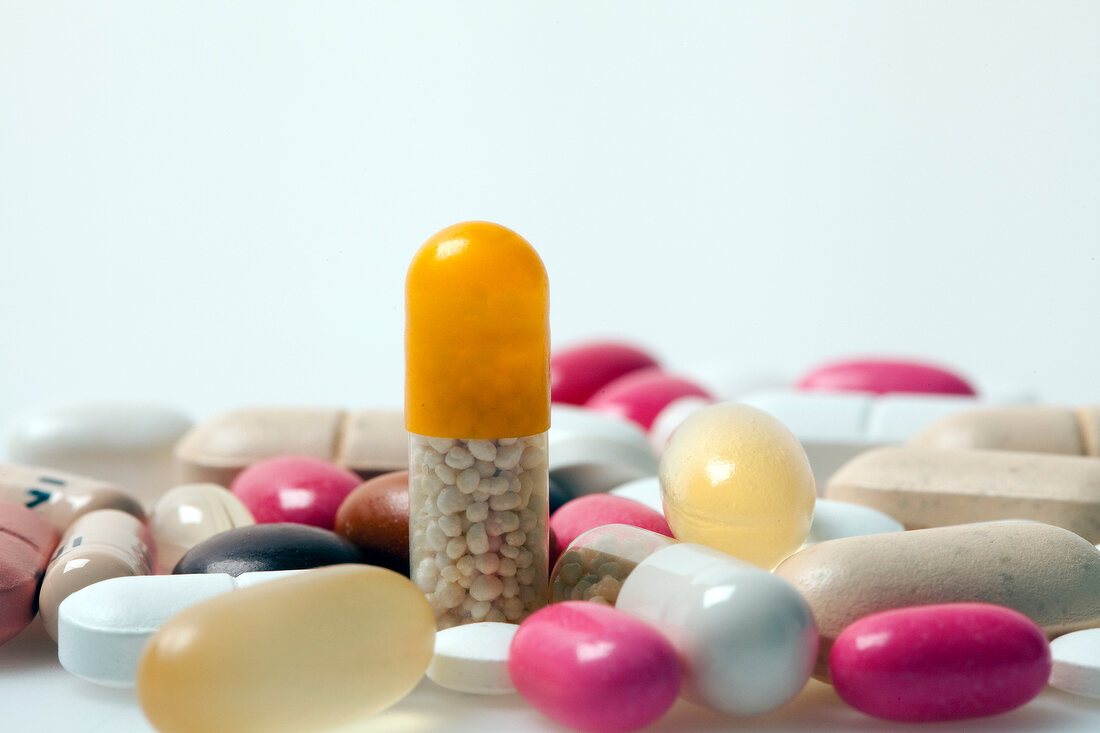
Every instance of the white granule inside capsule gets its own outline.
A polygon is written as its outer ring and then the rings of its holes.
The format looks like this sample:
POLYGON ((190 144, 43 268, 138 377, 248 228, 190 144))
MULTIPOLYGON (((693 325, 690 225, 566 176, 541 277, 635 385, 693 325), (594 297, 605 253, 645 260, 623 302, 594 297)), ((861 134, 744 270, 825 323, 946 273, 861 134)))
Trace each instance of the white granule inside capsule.
POLYGON ((424 590, 436 616, 438 629, 476 621, 518 622, 547 602, 546 492, 548 467, 545 434, 535 436, 494 440, 441 439, 413 435, 410 441, 410 547, 414 581, 424 590))

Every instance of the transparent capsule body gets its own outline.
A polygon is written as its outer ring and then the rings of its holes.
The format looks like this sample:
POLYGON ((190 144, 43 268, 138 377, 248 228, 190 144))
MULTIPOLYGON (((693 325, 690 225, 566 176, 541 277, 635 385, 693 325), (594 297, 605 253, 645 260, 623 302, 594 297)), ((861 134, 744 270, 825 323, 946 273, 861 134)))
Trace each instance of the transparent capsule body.
POLYGON ((439 630, 466 623, 489 621, 518 623, 547 603, 548 541, 548 482, 547 435, 543 433, 530 436, 495 439, 454 439, 411 435, 410 440, 410 561, 413 581, 425 592, 439 630))
POLYGON ((550 577, 550 602, 575 601, 591 601, 611 605, 615 604, 623 583, 639 563, 656 551, 677 541, 651 531, 627 525, 612 524, 597 527, 581 534, 569 546, 558 560, 550 577))

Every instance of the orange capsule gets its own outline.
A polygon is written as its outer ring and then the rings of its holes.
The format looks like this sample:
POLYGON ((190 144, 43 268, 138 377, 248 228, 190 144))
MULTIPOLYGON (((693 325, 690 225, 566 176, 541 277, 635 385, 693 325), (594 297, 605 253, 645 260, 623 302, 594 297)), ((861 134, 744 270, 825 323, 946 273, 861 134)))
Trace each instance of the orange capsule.
POLYGON ((410 558, 412 578, 427 595, 440 628, 477 621, 519 621, 546 603, 548 471, 546 433, 550 425, 548 283, 544 264, 529 243, 509 229, 488 222, 468 222, 450 227, 433 236, 414 256, 406 281, 406 427, 410 434, 410 558))

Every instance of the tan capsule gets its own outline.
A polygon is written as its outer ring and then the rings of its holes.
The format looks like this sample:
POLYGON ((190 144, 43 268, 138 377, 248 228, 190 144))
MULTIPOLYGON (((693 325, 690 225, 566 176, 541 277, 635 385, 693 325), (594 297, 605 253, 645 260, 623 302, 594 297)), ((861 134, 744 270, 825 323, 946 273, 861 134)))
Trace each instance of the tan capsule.
POLYGON ((228 487, 240 471, 258 460, 280 455, 303 455, 331 460, 368 478, 386 472, 407 468, 407 434, 404 429, 402 412, 393 410, 367 410, 351 411, 323 408, 244 408, 221 414, 199 425, 182 438, 175 448, 178 480, 182 483, 213 483, 228 487))
POLYGON ((164 572, 171 572, 181 557, 194 546, 218 533, 231 529, 256 524, 252 514, 236 496, 226 489, 214 484, 205 483, 180 485, 168 491, 155 503, 151 511, 149 523, 156 549, 158 564, 164 572))
POLYGON ((909 445, 926 448, 1007 450, 1076 455, 1100 456, 1100 407, 1071 408, 1029 405, 978 409, 957 412, 934 422, 910 440, 909 445))
POLYGON ((39 467, 0 463, 0 500, 18 503, 42 515, 60 532, 64 532, 75 519, 89 512, 101 509, 116 509, 144 519, 144 513, 139 501, 111 484, 90 478, 39 467))
POLYGON ((138 666, 138 695, 146 717, 160 733, 264 733, 326 730, 370 715, 400 700, 421 680, 432 657, 436 623, 423 593, 409 580, 389 570, 363 565, 340 565, 310 571, 218 596, 187 609, 168 621, 147 643, 138 666))
POLYGON ((47 632, 56 642, 57 634, 58 608, 62 601, 73 593, 94 583, 111 578, 151 574, 156 569, 152 539, 143 522, 131 515, 114 509, 104 509, 88 513, 75 521, 64 535, 45 573, 39 596, 39 609, 47 632))
POLYGON ((1010 607, 1028 616, 1050 637, 1080 629, 1100 626, 1100 550, 1069 530, 1034 522, 995 522, 829 540, 806 548, 785 560, 773 572, 794 584, 810 605, 820 633, 820 648, 815 676, 826 680, 829 651, 837 635, 850 623, 869 614, 901 607, 953 602, 984 602, 1010 607))
POLYGON ((877 509, 902 522, 908 530, 1001 519, 1028 519, 1067 528, 1093 543, 1100 542, 1100 460, 1086 457, 1012 451, 972 450, 942 450, 887 446, 862 453, 840 468, 830 479, 825 490, 826 498, 855 503, 877 509))

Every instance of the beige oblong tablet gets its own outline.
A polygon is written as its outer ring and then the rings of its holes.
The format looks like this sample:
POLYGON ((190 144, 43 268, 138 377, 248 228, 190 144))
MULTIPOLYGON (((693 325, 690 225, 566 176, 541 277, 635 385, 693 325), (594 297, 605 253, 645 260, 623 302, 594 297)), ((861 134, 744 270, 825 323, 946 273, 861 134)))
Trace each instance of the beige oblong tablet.
POLYGON ((1100 626, 1100 550, 1069 530, 1035 522, 994 522, 829 540, 803 549, 780 564, 774 572, 794 585, 810 605, 821 637, 815 677, 826 679, 829 652, 836 637, 850 623, 872 613, 910 606, 955 602, 982 602, 1006 606, 1029 616, 1050 638, 1079 629, 1100 626))
POLYGON ((405 429, 403 412, 397 410, 363 409, 349 412, 345 417, 342 432, 333 459, 336 463, 360 474, 365 480, 381 474, 408 468, 408 434, 405 429))
POLYGON ((181 439, 175 450, 178 477, 181 483, 213 483, 228 487, 240 471, 258 460, 281 455, 304 455, 333 461, 369 478, 382 473, 407 468, 408 439, 400 410, 359 410, 350 412, 327 408, 260 408, 239 409, 221 414, 196 427, 181 439))
POLYGON ((1078 455, 1100 456, 1100 406, 1076 408, 1029 405, 978 409, 957 412, 934 422, 910 440, 909 445, 922 448, 1007 450, 1078 455))
POLYGON ((901 522, 908 530, 1001 519, 1029 519, 1070 529, 1093 543, 1100 542, 1100 460, 1095 458, 1014 451, 970 450, 941 450, 906 447, 885 447, 861 453, 839 469, 827 483, 824 494, 829 499, 851 502, 878 509, 901 522))
POLYGON ((233 410, 219 415, 199 425, 182 438, 174 450, 180 483, 211 483, 228 487, 238 473, 252 463, 271 456, 290 454, 310 456, 330 460, 333 456, 344 417, 343 410, 320 408, 266 408, 260 407, 233 410))

